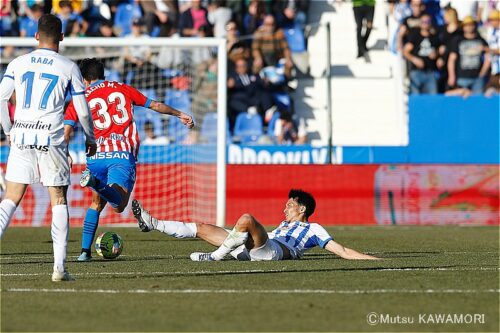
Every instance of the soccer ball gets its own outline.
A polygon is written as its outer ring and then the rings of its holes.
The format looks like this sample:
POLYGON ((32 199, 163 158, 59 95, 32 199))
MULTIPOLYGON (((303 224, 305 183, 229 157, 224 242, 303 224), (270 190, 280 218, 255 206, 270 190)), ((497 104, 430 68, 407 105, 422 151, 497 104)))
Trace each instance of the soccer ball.
POLYGON ((118 257, 121 253, 123 249, 123 241, 121 237, 117 234, 113 232, 104 232, 97 237, 95 244, 95 248, 97 253, 101 256, 106 259, 114 259, 118 257))

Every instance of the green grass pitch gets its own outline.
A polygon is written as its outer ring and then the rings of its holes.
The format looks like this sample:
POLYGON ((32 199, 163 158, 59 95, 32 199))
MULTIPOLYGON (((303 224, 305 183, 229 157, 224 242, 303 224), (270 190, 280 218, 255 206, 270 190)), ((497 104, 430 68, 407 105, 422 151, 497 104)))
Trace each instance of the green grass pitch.
POLYGON ((347 246, 386 258, 381 261, 349 261, 340 259, 321 249, 315 249, 298 261, 266 262, 238 262, 234 260, 196 263, 189 260, 190 252, 213 249, 201 240, 178 240, 157 232, 142 233, 135 228, 100 227, 98 232, 115 231, 124 239, 124 252, 117 260, 107 261, 94 255, 94 261, 87 263, 75 262, 79 253, 81 229, 72 228, 69 243, 68 268, 77 281, 56 283, 50 281, 52 266, 52 247, 49 228, 9 228, 1 242, 1 331, 89 332, 206 331, 214 332, 235 331, 375 331, 379 332, 402 331, 499 331, 499 227, 437 227, 338 227, 328 228, 336 240, 347 246), (421 314, 425 316, 436 314, 462 315, 462 323, 431 323, 426 316, 421 323, 421 314), (485 321, 467 324, 467 314, 482 314, 485 321), (384 322, 373 325, 368 325, 367 316, 373 312, 384 322), (408 319, 413 318, 413 323, 399 323, 396 316, 408 319))

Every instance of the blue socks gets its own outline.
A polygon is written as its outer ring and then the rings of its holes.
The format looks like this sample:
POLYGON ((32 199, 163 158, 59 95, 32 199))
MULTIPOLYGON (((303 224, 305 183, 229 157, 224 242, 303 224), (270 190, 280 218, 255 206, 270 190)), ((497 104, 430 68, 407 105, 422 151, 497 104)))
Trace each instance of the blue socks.
POLYGON ((102 188, 98 189, 95 189, 98 194, 104 199, 114 208, 118 207, 121 203, 122 199, 121 195, 117 190, 112 187, 108 185, 107 185, 102 188))
POLYGON ((84 221, 83 231, 82 238, 82 251, 86 252, 90 255, 90 250, 95 234, 98 225, 99 217, 99 212, 93 209, 89 208, 87 211, 84 221))

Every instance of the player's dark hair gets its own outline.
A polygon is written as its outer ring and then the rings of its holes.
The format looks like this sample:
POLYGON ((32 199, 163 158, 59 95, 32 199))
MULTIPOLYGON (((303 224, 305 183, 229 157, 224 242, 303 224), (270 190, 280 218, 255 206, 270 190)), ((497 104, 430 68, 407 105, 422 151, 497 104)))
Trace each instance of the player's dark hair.
POLYGON ((62 26, 61 20, 56 16, 51 14, 43 14, 38 21, 38 32, 40 36, 40 40, 54 43, 58 43, 61 40, 62 26))
POLYGON ((105 78, 104 64, 96 58, 84 58, 80 63, 79 67, 81 72, 84 79, 90 82, 96 80, 104 80, 105 78))
POLYGON ((291 189, 288 195, 288 198, 297 201, 298 204, 303 206, 306 208, 305 215, 306 219, 307 219, 314 213, 316 205, 315 199, 314 198, 311 194, 300 189, 291 189))

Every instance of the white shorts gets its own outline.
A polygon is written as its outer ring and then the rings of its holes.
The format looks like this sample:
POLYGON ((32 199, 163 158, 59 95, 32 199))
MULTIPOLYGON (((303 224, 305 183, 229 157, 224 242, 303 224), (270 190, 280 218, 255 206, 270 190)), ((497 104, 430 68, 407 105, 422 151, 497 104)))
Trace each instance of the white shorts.
POLYGON ((64 143, 60 145, 38 146, 30 145, 26 146, 13 144, 11 146, 7 165, 6 178, 9 181, 22 184, 31 184, 40 182, 45 186, 65 186, 70 185, 70 168, 67 156, 67 145, 64 143))
POLYGON ((274 261, 283 259, 283 250, 280 245, 277 241, 272 239, 268 239, 264 245, 258 248, 251 249, 249 252, 251 262, 252 261, 274 261))

